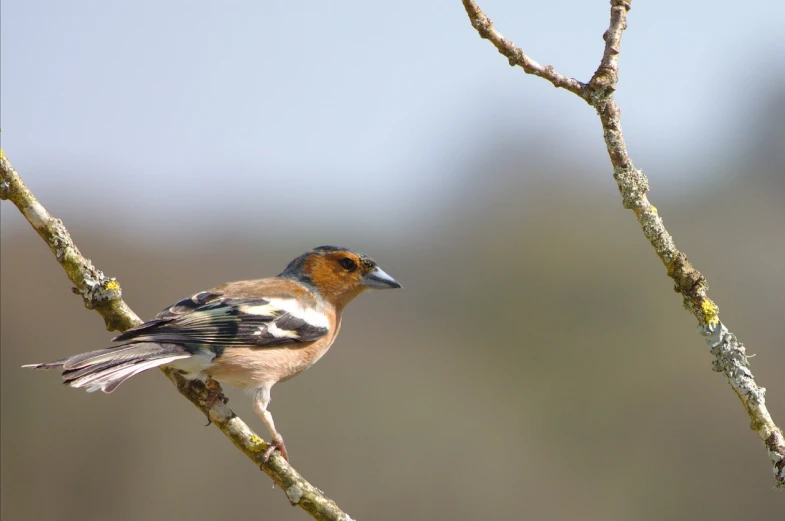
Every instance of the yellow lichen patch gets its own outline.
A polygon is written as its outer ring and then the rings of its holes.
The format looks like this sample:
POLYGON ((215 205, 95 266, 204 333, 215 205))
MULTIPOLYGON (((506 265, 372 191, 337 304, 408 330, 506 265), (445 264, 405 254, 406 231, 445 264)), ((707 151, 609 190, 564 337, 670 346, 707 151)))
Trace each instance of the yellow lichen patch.
POLYGON ((118 282, 114 280, 108 280, 104 285, 104 289, 108 291, 117 291, 121 288, 118 282))
POLYGON ((710 299, 706 299, 701 302, 701 309, 703 313, 705 324, 711 326, 715 325, 719 322, 718 313, 719 311, 717 306, 710 299))
POLYGON ((254 452, 260 452, 265 450, 265 445, 262 439, 258 435, 253 435, 250 440, 251 444, 250 450, 254 452))
POLYGON ((0 148, 0 160, 5 160, 6 157, 4 152, 2 148, 0 148))

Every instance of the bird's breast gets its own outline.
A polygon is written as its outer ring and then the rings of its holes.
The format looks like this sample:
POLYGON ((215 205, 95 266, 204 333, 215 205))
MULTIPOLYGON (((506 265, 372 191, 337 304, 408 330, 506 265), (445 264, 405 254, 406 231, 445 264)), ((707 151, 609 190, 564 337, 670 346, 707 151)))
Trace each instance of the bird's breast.
POLYGON ((205 371, 210 376, 217 381, 239 387, 250 388, 264 386, 271 386, 278 382, 289 379, 306 370, 322 357, 332 344, 336 334, 329 334, 315 341, 305 344, 290 344, 274 347, 233 347, 225 349, 221 355, 216 357, 205 371))

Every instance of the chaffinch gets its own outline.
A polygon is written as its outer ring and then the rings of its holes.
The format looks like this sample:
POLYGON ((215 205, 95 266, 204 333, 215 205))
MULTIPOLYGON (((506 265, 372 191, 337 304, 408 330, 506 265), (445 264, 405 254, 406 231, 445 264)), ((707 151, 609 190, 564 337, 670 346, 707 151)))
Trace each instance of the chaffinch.
POLYGON ((178 302, 159 313, 156 318, 126 331, 112 340, 122 344, 42 364, 24 366, 34 368, 61 368, 65 385, 93 392, 99 390, 109 394, 128 378, 154 367, 167 366, 180 370, 187 379, 213 380, 253 391, 254 408, 270 432, 271 444, 265 455, 265 462, 276 448, 287 461, 288 454, 281 434, 276 429, 269 408, 271 388, 278 382, 289 379, 306 370, 323 356, 333 343, 340 329, 343 308, 365 289, 401 288, 400 284, 380 268, 370 257, 348 249, 322 245, 296 258, 276 277, 227 283, 178 302))

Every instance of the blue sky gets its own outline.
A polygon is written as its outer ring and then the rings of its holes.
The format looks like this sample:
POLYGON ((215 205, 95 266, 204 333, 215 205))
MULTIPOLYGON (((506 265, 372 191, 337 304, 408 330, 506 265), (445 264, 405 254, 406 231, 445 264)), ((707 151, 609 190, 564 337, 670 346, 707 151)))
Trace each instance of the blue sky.
MULTIPOLYGON (((437 204, 450 190, 452 176, 500 127, 527 137, 548 135, 591 164, 609 168, 595 114, 578 98, 513 68, 471 29, 459 0, 412 3, 271 1, 200 1, 138 2, 11 0, 2 3, 2 144, 10 159, 42 200, 70 216, 86 209, 85 203, 115 208, 118 218, 164 229, 180 222, 171 215, 209 205, 230 221, 249 215, 264 221, 267 208, 289 215, 295 221, 315 221, 327 202, 339 208, 337 218, 377 213, 383 226, 394 227, 405 206, 427 198, 437 204)), ((705 173, 723 163, 749 129, 741 127, 750 104, 767 92, 758 82, 783 69, 785 4, 774 1, 757 2, 754 9, 725 1, 698 0, 691 2, 634 2, 623 42, 620 93, 624 128, 633 157, 662 188, 682 177, 685 158, 705 173)), ((598 64, 609 16, 608 1, 524 2, 495 0, 480 3, 502 32, 537 60, 586 81, 598 64)))

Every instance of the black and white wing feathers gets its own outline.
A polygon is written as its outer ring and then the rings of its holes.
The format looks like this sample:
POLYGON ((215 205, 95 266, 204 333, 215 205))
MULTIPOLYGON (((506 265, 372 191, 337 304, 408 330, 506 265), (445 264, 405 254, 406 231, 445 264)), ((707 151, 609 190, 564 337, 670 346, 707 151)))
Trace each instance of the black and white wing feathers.
POLYGON ((299 342, 311 342, 327 334, 329 330, 329 320, 325 315, 314 309, 302 307, 296 299, 284 298, 255 299, 251 298, 227 298, 221 293, 201 292, 190 298, 181 300, 158 314, 156 318, 126 331, 112 340, 120 342, 164 342, 182 344, 200 344, 229 346, 276 346, 299 342))

